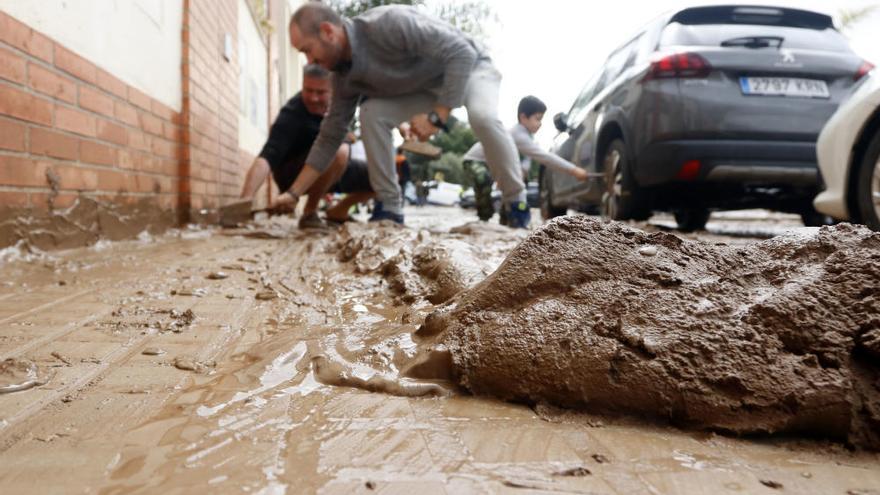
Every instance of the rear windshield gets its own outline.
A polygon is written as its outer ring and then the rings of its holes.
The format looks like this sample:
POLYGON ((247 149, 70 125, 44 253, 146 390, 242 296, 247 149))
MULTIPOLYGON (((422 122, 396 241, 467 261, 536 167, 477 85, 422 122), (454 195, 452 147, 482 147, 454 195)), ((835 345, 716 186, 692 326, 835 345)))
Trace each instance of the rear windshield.
POLYGON ((679 46, 720 47, 725 41, 753 37, 783 37, 781 48, 796 49, 804 49, 837 52, 852 52, 844 36, 834 29, 819 30, 790 27, 732 24, 711 24, 685 25, 674 22, 664 28, 660 42, 660 47, 679 46))

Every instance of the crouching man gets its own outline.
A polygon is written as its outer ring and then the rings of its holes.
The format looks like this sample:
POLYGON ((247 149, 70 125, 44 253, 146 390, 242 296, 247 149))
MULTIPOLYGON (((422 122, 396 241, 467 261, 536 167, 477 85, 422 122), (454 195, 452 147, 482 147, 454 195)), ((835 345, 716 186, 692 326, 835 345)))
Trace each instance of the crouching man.
MULTIPOLYGON (((317 137, 331 98, 330 72, 317 65, 307 65, 304 70, 302 91, 289 100, 272 124, 267 141, 247 173, 241 195, 242 199, 253 199, 256 192, 268 178, 270 172, 281 193, 273 203, 272 207, 295 206, 295 202, 290 194, 286 194, 303 169, 308 155, 317 137)), ((365 162, 351 159, 349 145, 344 143, 339 145, 328 166, 306 190, 307 198, 299 224, 300 228, 318 228, 327 225, 317 212, 318 203, 325 194, 333 192, 346 194, 346 196, 326 211, 326 220, 332 222, 345 222, 348 218, 348 211, 352 205, 369 200, 373 195, 365 162)))

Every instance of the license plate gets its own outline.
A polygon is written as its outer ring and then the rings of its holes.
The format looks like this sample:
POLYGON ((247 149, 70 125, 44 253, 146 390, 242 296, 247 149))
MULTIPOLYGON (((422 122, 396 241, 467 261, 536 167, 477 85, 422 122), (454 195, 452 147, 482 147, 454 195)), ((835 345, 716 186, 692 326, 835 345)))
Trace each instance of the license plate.
POLYGON ((743 95, 777 96, 811 98, 830 98, 830 93, 826 82, 821 80, 794 78, 770 77, 741 77, 740 82, 743 95))

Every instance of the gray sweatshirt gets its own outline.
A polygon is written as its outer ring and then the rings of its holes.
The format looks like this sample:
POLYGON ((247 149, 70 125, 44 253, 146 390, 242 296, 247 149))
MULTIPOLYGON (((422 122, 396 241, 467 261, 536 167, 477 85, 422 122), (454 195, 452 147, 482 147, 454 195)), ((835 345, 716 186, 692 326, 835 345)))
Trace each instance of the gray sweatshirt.
MULTIPOLYGON (((567 173, 576 168, 576 165, 566 160, 555 154, 543 150, 534 140, 530 132, 522 124, 516 123, 509 131, 520 154, 550 168, 562 172, 567 173)), ((480 161, 485 162, 486 160, 482 145, 478 142, 464 155, 463 160, 480 161)), ((522 165, 525 170, 528 162, 524 161, 522 165)))
POLYGON ((344 20, 344 26, 351 48, 352 56, 351 67, 333 73, 333 94, 328 114, 323 120, 318 138, 312 147, 306 162, 318 171, 326 170, 344 139, 361 97, 393 97, 428 91, 437 94, 437 104, 453 108, 461 106, 468 78, 477 61, 488 57, 483 49, 472 39, 451 25, 408 6, 394 5, 374 8, 355 18, 344 20))

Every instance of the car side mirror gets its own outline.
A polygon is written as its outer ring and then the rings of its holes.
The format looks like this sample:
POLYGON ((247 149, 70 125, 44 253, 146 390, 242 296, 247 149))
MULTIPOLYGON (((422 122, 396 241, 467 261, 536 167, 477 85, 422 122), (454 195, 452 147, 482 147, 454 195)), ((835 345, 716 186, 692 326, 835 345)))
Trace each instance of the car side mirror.
POLYGON ((568 117, 564 112, 560 112, 554 116, 553 121, 555 128, 560 132, 568 132, 569 128, 567 122, 568 117))

